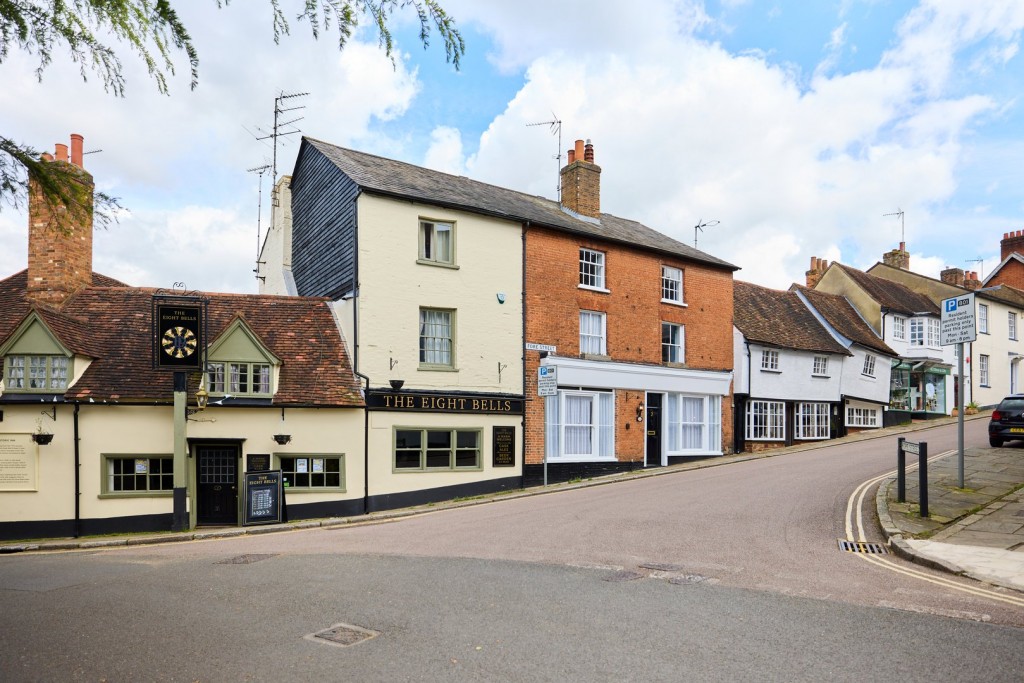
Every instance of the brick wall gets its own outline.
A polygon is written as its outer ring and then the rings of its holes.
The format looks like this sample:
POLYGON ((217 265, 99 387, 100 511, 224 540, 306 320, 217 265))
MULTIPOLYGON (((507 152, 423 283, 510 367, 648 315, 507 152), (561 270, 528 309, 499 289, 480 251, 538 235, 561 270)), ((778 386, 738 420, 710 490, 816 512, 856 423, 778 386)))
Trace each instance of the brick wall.
MULTIPOLYGON (((554 345, 560 357, 579 357, 579 310, 589 310, 607 313, 607 355, 614 361, 661 365, 661 321, 683 324, 685 332, 685 368, 724 371, 732 370, 732 336, 733 302, 732 273, 594 239, 531 227, 526 233, 526 342, 554 345), (579 289, 579 249, 585 247, 604 252, 607 293, 579 289), (683 269, 685 307, 661 303, 661 265, 667 265, 683 269)), ((526 464, 543 462, 544 444, 544 402, 537 395, 537 371, 541 355, 535 351, 526 351, 526 464)), ((618 392, 616 406, 616 448, 619 461, 641 460, 644 452, 644 431, 634 417, 643 392, 618 392)), ((723 445, 727 450, 732 444, 732 419, 731 396, 724 397, 722 407, 723 445)))
POLYGON ((988 283, 988 286, 1005 285, 1020 289, 1024 289, 1024 264, 1012 259, 1006 263, 995 275, 988 283))

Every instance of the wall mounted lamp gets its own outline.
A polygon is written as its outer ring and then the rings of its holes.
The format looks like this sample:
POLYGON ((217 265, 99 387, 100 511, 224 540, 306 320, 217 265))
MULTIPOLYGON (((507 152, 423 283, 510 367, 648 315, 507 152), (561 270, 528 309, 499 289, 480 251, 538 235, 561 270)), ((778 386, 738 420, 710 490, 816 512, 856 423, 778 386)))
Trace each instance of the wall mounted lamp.
POLYGON ((643 402, 640 402, 636 409, 636 422, 643 422, 643 414, 645 406, 643 402))

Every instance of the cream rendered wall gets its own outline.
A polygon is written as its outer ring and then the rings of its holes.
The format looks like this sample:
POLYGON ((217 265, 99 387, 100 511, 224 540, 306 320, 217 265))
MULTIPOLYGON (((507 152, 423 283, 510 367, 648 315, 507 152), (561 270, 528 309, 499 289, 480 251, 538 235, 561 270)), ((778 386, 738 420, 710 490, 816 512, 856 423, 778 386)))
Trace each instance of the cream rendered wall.
POLYGON ((258 268, 260 277, 265 278, 258 281, 259 294, 297 295, 297 291, 291 274, 292 246, 291 234, 292 222, 290 184, 291 176, 282 176, 274 189, 271 199, 271 224, 265 237, 260 253, 258 268))
POLYGON ((519 223, 421 204, 397 201, 364 194, 358 200, 360 298, 358 315, 359 371, 371 377, 373 385, 383 385, 389 379, 404 379, 407 388, 459 391, 481 391, 519 394, 523 393, 522 281, 522 231, 519 223), (418 361, 419 307, 455 309, 455 371, 420 370, 418 361), (455 259, 458 269, 417 263, 419 251, 419 219, 454 222, 455 226, 455 259), (504 293, 504 303, 498 303, 498 293, 504 293), (498 366, 503 366, 499 383, 498 366))
MULTIPOLYGON (((1011 380, 1012 364, 1019 364, 1024 354, 1024 311, 995 300, 976 298, 976 304, 984 304, 988 306, 988 333, 978 332, 976 341, 971 345, 965 345, 973 372, 975 400, 979 406, 994 406, 1004 397, 1011 393, 1011 380), (989 356, 989 386, 981 386, 980 362, 979 357, 983 354, 989 356), (1008 317, 1009 312, 1016 312, 1017 339, 1010 339, 1008 317)), ((1024 370, 1017 367, 1017 385, 1012 389, 1019 393, 1024 392, 1024 370)))
MULTIPOLYGON (((289 491, 289 505, 327 501, 357 499, 363 497, 363 413, 361 409, 285 409, 283 422, 280 408, 260 409, 223 408, 212 405, 187 423, 187 438, 218 439, 242 439, 242 469, 248 452, 290 456, 326 454, 345 456, 345 491, 306 493, 289 491), (293 441, 283 447, 273 442, 273 434, 290 433, 293 441)), ((103 454, 139 457, 173 454, 173 415, 170 406, 116 406, 82 403, 79 418, 81 476, 80 516, 85 519, 172 513, 173 505, 170 494, 142 495, 102 494, 103 454)), ((42 416, 43 428, 55 435, 51 445, 39 446, 38 492, 0 492, 0 521, 68 520, 74 517, 73 405, 59 405, 56 421, 42 416)), ((36 432, 36 418, 40 416, 39 406, 4 406, 3 434, 36 432)), ((195 458, 189 458, 189 492, 194 497, 195 458)))
POLYGON ((522 445, 522 415, 501 416, 490 414, 447 414, 411 412, 371 411, 369 421, 370 459, 370 496, 416 491, 504 478, 521 476, 523 460, 522 445), (393 434, 396 427, 416 428, 477 429, 481 431, 481 454, 482 470, 396 472, 393 467, 393 434), (492 467, 492 426, 507 426, 515 427, 515 467, 492 467))

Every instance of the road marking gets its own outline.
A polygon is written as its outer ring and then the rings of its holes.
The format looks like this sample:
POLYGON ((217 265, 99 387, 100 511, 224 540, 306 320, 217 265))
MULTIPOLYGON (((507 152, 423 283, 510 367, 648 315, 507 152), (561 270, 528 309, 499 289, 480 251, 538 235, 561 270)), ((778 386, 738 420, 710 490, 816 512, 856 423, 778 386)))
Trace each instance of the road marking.
MULTIPOLYGON (((892 559, 883 556, 853 553, 858 557, 881 568, 943 587, 1016 606, 1024 607, 1024 597, 1001 594, 980 585, 969 585, 947 578, 930 574, 915 568, 901 566, 892 559)), ((896 469, 863 482, 852 492, 848 500, 844 522, 847 540, 851 542, 866 542, 863 508, 867 491, 874 485, 896 474, 896 469), (855 525, 857 534, 853 535, 855 525)), ((928 458, 929 462, 951 455, 957 451, 950 450, 928 458)), ((916 463, 907 467, 908 472, 918 468, 916 463)))

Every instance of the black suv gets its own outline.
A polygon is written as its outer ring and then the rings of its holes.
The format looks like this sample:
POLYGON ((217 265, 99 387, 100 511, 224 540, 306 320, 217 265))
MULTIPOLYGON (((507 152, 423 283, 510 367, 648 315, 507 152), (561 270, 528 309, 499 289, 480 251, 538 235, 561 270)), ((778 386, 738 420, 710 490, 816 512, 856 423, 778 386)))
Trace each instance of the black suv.
POLYGON ((988 429, 990 446, 1001 447, 1005 441, 1014 440, 1024 440, 1024 395, 1012 395, 1003 399, 992 413, 988 429))

